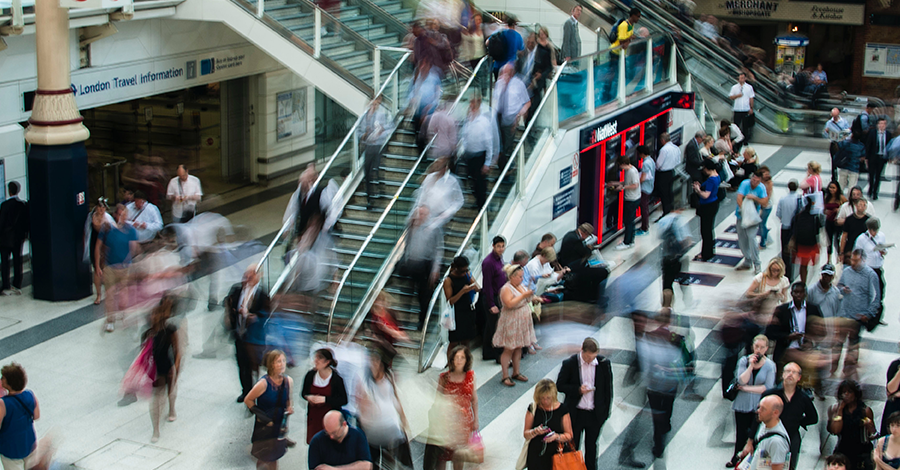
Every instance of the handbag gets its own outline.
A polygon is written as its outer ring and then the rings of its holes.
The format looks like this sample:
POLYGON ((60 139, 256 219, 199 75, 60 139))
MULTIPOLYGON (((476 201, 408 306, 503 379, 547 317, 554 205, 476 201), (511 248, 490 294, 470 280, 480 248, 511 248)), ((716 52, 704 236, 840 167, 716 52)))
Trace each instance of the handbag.
POLYGON ((553 470, 587 470, 583 455, 581 451, 576 450, 571 442, 566 442, 571 450, 570 452, 564 452, 564 445, 562 442, 558 442, 558 453, 553 456, 553 470))
POLYGON ((746 197, 745 197, 741 206, 741 227, 745 229, 759 225, 762 220, 758 210, 754 201, 746 197))
POLYGON ((474 431, 469 438, 466 446, 455 451, 453 456, 454 460, 479 464, 484 463, 484 447, 482 437, 478 431, 474 431))
POLYGON ((739 380, 737 377, 732 380, 723 393, 723 398, 733 402, 736 398, 739 391, 738 387, 739 385, 739 380))
POLYGON ((153 383, 156 381, 156 369, 152 354, 153 338, 149 337, 145 341, 140 353, 130 366, 124 377, 121 388, 121 392, 126 395, 131 394, 144 398, 149 398, 152 394, 153 383))
POLYGON ((518 470, 524 470, 527 464, 528 447, 531 439, 527 439, 524 443, 519 455, 518 460, 517 458, 515 469, 518 470))
MULTIPOLYGON (((286 430, 287 415, 285 414, 280 423, 274 423, 270 426, 265 425, 259 426, 255 426, 251 440, 252 442, 251 455, 259 460, 266 462, 272 462, 276 461, 284 455, 287 449, 286 430)), ((289 385, 286 378, 282 386, 278 393, 277 406, 281 408, 286 408, 290 395, 289 385)), ((264 420, 257 416, 256 419, 261 424, 264 420)))

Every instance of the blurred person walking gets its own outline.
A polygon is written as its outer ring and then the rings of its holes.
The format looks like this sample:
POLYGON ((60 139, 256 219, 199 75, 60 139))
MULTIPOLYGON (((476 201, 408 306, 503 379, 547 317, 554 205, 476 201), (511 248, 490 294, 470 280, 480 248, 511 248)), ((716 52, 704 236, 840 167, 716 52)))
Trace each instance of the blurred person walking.
POLYGON ((789 438, 790 450, 790 464, 789 469, 796 469, 800 453, 801 441, 800 426, 805 430, 818 422, 818 414, 811 398, 798 385, 802 376, 802 370, 798 364, 791 362, 784 366, 782 377, 782 384, 767 390, 762 395, 763 399, 773 395, 779 397, 783 404, 783 410, 780 418, 789 438))
POLYGON ((151 241, 163 227, 162 217, 157 206, 148 201, 146 195, 139 190, 134 193, 134 201, 126 206, 128 213, 127 222, 137 230, 138 238, 138 242, 143 243, 151 241))
POLYGON ((846 203, 847 199, 844 195, 840 185, 834 180, 829 183, 824 192, 824 211, 826 218, 825 223, 825 227, 827 239, 827 263, 840 262, 840 241, 842 233, 842 229, 837 224, 837 217, 840 207, 846 203), (838 247, 838 255, 833 261, 832 258, 835 243, 838 247))
POLYGON ((854 249, 851 255, 849 268, 844 268, 838 286, 843 296, 840 313, 835 326, 836 330, 832 358, 831 375, 835 376, 841 356, 844 342, 847 342, 847 353, 844 361, 843 374, 844 378, 855 379, 858 375, 857 370, 860 336, 862 330, 867 323, 877 315, 880 301, 880 295, 877 274, 866 263, 866 255, 863 249, 854 249))
POLYGON ((464 204, 464 197, 457 177, 449 171, 449 157, 442 157, 435 160, 426 171, 426 176, 415 193, 415 200, 414 207, 426 206, 428 210, 428 224, 441 229, 450 221, 464 204))
POLYGON ((177 396, 177 383, 181 371, 182 359, 182 338, 176 325, 169 321, 176 306, 176 297, 172 294, 165 294, 150 315, 149 328, 142 334, 142 343, 150 341, 154 366, 156 370, 156 376, 153 386, 153 393, 150 405, 150 415, 153 431, 151 443, 158 442, 160 435, 160 420, 165 403, 163 396, 167 396, 169 410, 167 420, 172 423, 178 418, 175 409, 175 403, 177 396))
POLYGON ((290 250, 299 245, 302 238, 308 231, 313 221, 321 218, 325 220, 321 230, 330 230, 333 217, 329 217, 331 211, 332 199, 324 194, 326 187, 320 185, 313 188, 318 175, 313 164, 309 164, 299 177, 298 187, 290 198, 283 217, 283 224, 291 223, 292 230, 285 232, 291 241, 285 249, 290 250))
POLYGON ((806 286, 809 267, 817 265, 820 250, 819 243, 819 237, 824 227, 824 221, 821 213, 814 213, 815 207, 815 197, 806 197, 799 203, 801 208, 794 217, 792 228, 793 235, 788 245, 792 245, 795 257, 795 262, 799 267, 799 279, 806 286))
POLYGON ((492 34, 486 41, 487 51, 493 60, 493 64, 492 68, 494 79, 497 80, 501 70, 505 66, 516 59, 518 52, 524 49, 524 40, 520 34, 515 30, 519 20, 511 14, 507 16, 506 27, 492 34))
POLYGON ((203 195, 200 180, 195 176, 189 174, 185 165, 179 164, 177 170, 177 176, 171 179, 167 188, 167 197, 172 203, 172 209, 173 223, 185 223, 191 220, 196 213, 196 207, 203 195))
POLYGON ((535 34, 536 40, 536 49, 533 67, 530 79, 528 85, 531 90, 531 105, 528 110, 525 120, 525 124, 531 122, 536 111, 543 98, 547 83, 552 77, 554 68, 560 64, 557 54, 555 45, 550 41, 549 32, 546 26, 541 26, 535 34))
POLYGON ((256 469, 277 470, 277 461, 285 454, 288 447, 293 447, 296 443, 286 438, 287 430, 287 417, 294 413, 291 395, 293 388, 293 379, 285 374, 287 360, 284 353, 279 350, 272 350, 265 354, 264 363, 268 373, 261 377, 242 401, 255 417, 253 432, 251 439, 252 444, 251 455, 257 459, 256 469))
MULTIPOLYGON (((2 286, 0 292, 6 295, 20 295, 23 282, 23 250, 24 242, 29 236, 30 227, 29 208, 28 204, 19 198, 20 184, 15 181, 10 181, 7 186, 9 197, 0 206, 0 277, 2 277, 2 286), (14 273, 11 284, 10 280, 10 267, 9 262, 12 257, 12 266, 14 273)), ((98 301, 100 293, 98 288, 98 301)))
POLYGON ((440 374, 437 387, 439 395, 444 399, 449 401, 446 409, 450 412, 450 416, 442 416, 442 426, 446 426, 445 432, 448 439, 445 446, 453 463, 453 470, 462 470, 465 466, 468 450, 479 430, 478 411, 478 399, 475 373, 472 369, 473 358, 468 348, 463 345, 458 345, 449 349, 448 356, 448 370, 440 374))
MULTIPOLYGON (((683 215, 683 210, 679 207, 672 212, 662 217, 658 222, 659 237, 661 244, 662 300, 662 307, 672 307, 674 303, 674 284, 683 278, 685 269, 684 260, 684 255, 692 244, 692 240, 687 220, 683 215)), ((689 285, 681 285, 685 306, 692 303, 689 285)))
POLYGON ((675 179, 675 170, 682 162, 682 157, 680 149, 672 142, 668 133, 664 132, 659 135, 659 141, 661 145, 656 162, 657 169, 654 189, 661 202, 663 214, 663 216, 672 211, 674 206, 674 198, 673 187, 675 179))
POLYGON ((530 305, 533 297, 533 291, 523 286, 524 270, 521 266, 511 265, 504 268, 509 280, 500 291, 500 298, 502 307, 493 341, 493 346, 504 348, 500 360, 502 374, 501 383, 508 387, 515 386, 513 380, 527 382, 528 378, 519 372, 519 365, 521 357, 521 349, 537 342, 534 330, 530 305), (508 374, 509 363, 512 362, 512 376, 508 374))
POLYGON ((872 216, 868 211, 869 203, 864 199, 859 199, 854 202, 852 214, 840 221, 843 233, 841 240, 841 251, 843 258, 843 263, 848 265, 848 258, 855 245, 857 239, 868 231, 867 223, 872 216))
POLYGON ((742 458, 741 454, 758 423, 756 414, 756 410, 760 403, 761 394, 775 385, 776 367, 766 356, 768 349, 768 338, 763 335, 757 335, 753 341, 753 354, 739 358, 736 375, 738 393, 732 405, 735 418, 735 429, 736 433, 734 455, 726 465, 727 468, 734 468, 742 458))
POLYGON ((451 101, 443 101, 437 105, 436 111, 427 118, 427 125, 426 138, 429 143, 434 139, 431 147, 429 151, 431 158, 436 159, 443 157, 453 160, 456 156, 458 141, 458 124, 455 118, 450 114, 451 101))
POLYGON ((236 401, 242 403, 251 390, 260 365, 263 361, 263 355, 266 346, 265 322, 270 312, 270 300, 264 288, 260 287, 260 276, 256 269, 256 265, 250 265, 244 273, 242 281, 233 286, 225 300, 226 326, 232 333, 235 344, 235 352, 242 392, 236 401))
POLYGON ((646 333, 636 346, 638 356, 646 385, 646 391, 653 424, 653 438, 652 453, 655 459, 663 459, 667 440, 667 435, 671 429, 671 418, 680 378, 685 375, 687 365, 684 361, 684 337, 669 330, 673 310, 669 307, 663 307, 652 320, 657 324, 657 328, 646 333))
POLYGON ((773 300, 777 305, 787 301, 788 297, 788 290, 791 284, 785 274, 784 262, 779 258, 775 257, 770 260, 765 270, 754 277, 748 289, 744 294, 745 299, 757 300, 769 298, 773 300))
POLYGON ((336 369, 338 363, 330 349, 322 348, 315 351, 313 361, 313 369, 306 373, 300 395, 308 402, 307 411, 306 443, 310 444, 314 436, 324 429, 324 418, 331 411, 340 411, 348 402, 348 397, 344 381, 336 369))
POLYGON ((741 270, 753 269, 755 274, 760 273, 759 247, 756 242, 756 235, 758 230, 759 222, 753 224, 749 220, 745 227, 743 216, 753 217, 757 220, 761 220, 760 213, 760 207, 765 205, 768 201, 770 196, 762 183, 762 174, 757 170, 749 179, 742 181, 737 191, 737 203, 735 213, 737 219, 736 228, 739 244, 744 260, 734 269, 741 270), (745 210, 744 199, 749 199, 753 203, 747 205, 745 210))
POLYGON ((869 132, 865 142, 866 158, 866 162, 868 170, 868 196, 873 201, 878 200, 878 194, 885 165, 887 161, 887 145, 893 137, 892 131, 887 130, 887 121, 882 117, 878 117, 875 132, 869 132))
MULTIPOLYGON (((121 307, 127 304, 125 285, 128 279, 129 271, 134 256, 140 252, 137 230, 127 222, 128 213, 126 207, 117 204, 113 217, 117 223, 106 226, 97 238, 96 251, 102 254, 105 265, 101 272, 101 277, 106 288, 106 324, 105 331, 112 332, 115 327, 115 322, 121 307)), ((95 265, 95 269, 100 269, 100 265, 95 265)))
POLYGON ((444 279, 442 288, 447 301, 453 308, 454 319, 453 323, 454 327, 448 334, 449 343, 448 348, 452 350, 458 345, 467 346, 477 336, 476 319, 476 304, 475 299, 476 295, 481 289, 470 273, 468 259, 463 256, 457 256, 452 262, 448 276, 444 279))
POLYGON ((24 470, 32 467, 35 458, 37 443, 34 421, 40 419, 41 412, 39 403, 33 391, 25 388, 27 384, 27 375, 24 369, 20 364, 13 362, 0 369, 0 384, 7 394, 0 399, 0 462, 4 470, 24 470))
POLYGON ((369 364, 363 380, 359 382, 355 392, 359 413, 359 425, 367 438, 374 467, 379 470, 392 470, 400 468, 413 467, 407 433, 409 426, 397 392, 395 377, 390 366, 390 360, 380 351, 374 350, 369 353, 369 364))
POLYGON ((367 205, 368 210, 374 209, 374 201, 379 197, 378 176, 384 146, 391 133, 391 122, 386 110, 381 106, 383 97, 379 94, 370 103, 362 119, 360 139, 361 152, 364 156, 364 178, 366 183, 367 205))
POLYGON ((93 271, 93 283, 96 294, 94 305, 99 305, 102 300, 102 271, 104 266, 103 253, 98 250, 98 245, 97 241, 100 234, 107 227, 116 224, 115 220, 108 212, 108 206, 105 198, 100 198, 97 204, 89 214, 85 222, 84 239, 85 244, 83 249, 84 257, 84 261, 90 265, 93 271))
POLYGON ((760 237, 760 241, 759 248, 762 250, 766 249, 770 241, 768 223, 768 219, 772 211, 772 196, 774 193, 774 184, 770 170, 767 166, 760 166, 758 170, 761 178, 761 183, 765 186, 766 192, 769 196, 764 203, 760 205, 760 214, 761 220, 757 233, 760 237))
MULTIPOLYGON (((577 5, 571 9, 571 16, 567 19, 563 25, 563 39, 561 51, 562 57, 565 61, 570 61, 581 56, 581 40, 579 32, 579 20, 583 9, 581 5, 577 5)), ((589 468, 588 470, 593 470, 589 468)))
POLYGON ((496 331, 501 307, 500 296, 501 289, 507 283, 507 276, 504 269, 503 255, 506 247, 505 239, 501 236, 495 236, 492 241, 492 250, 482 262, 482 290, 479 296, 479 300, 483 306, 486 316, 483 339, 482 354, 482 360, 496 360, 499 364, 502 348, 493 347, 493 338, 496 331))
POLYGON ((308 458, 308 470, 328 470, 332 469, 349 470, 372 470, 373 466, 369 446, 365 435, 359 429, 349 426, 340 411, 329 411, 323 421, 323 430, 315 435, 309 445, 308 458))
POLYGON ((806 285, 801 282, 795 282, 791 287, 791 301, 780 305, 775 308, 772 318, 766 329, 766 335, 775 342, 775 346, 772 358, 776 365, 778 374, 781 372, 784 362, 796 361, 799 350, 809 350, 814 342, 818 342, 822 338, 818 329, 823 323, 822 314, 817 305, 807 302, 807 292, 806 285))
POLYGON ((721 180, 717 170, 718 166, 712 159, 704 159, 702 163, 702 172, 704 177, 703 181, 693 181, 693 190, 699 198, 696 212, 700 219, 700 230, 702 242, 701 252, 696 259, 703 261, 710 261, 715 255, 715 235, 714 230, 716 217, 720 202, 718 197, 721 180))
POLYGON ((584 339, 580 352, 564 360, 560 369, 556 383, 558 390, 566 395, 564 404, 570 412, 573 440, 576 450, 581 448, 582 433, 584 437, 585 461, 587 470, 597 470, 597 445, 601 429, 610 415, 614 392, 611 362, 599 353, 599 345, 595 339, 589 337, 584 339))
POLYGON ((408 222, 409 231, 403 258, 400 264, 400 272, 410 278, 419 303, 419 315, 417 329, 422 331, 434 287, 438 280, 443 251, 443 234, 440 228, 430 223, 430 214, 427 206, 420 206, 414 209, 408 222))
POLYGON ((420 152, 424 150, 427 143, 422 128, 428 116, 435 110, 435 106, 439 101, 442 94, 440 68, 433 63, 430 57, 417 58, 418 63, 412 82, 409 87, 409 104, 406 113, 412 115, 413 125, 416 136, 417 147, 420 152))
POLYGON ((794 234, 794 229, 793 222, 796 215, 800 211, 802 201, 798 183, 795 179, 791 179, 788 183, 788 189, 789 193, 780 199, 776 207, 775 215, 780 221, 781 228, 780 232, 781 258, 785 265, 786 276, 790 279, 794 277, 793 268, 793 258, 794 254, 791 249, 791 241, 794 234))
POLYGON ((497 162, 500 152, 500 138, 496 120, 494 116, 482 109, 482 102, 480 94, 475 94, 470 99, 468 112, 462 126, 459 143, 462 147, 462 159, 465 163, 467 177, 472 180, 476 205, 476 209, 480 209, 486 201, 487 191, 486 176, 490 170, 497 162))
POLYGON ((838 183, 845 188, 856 186, 859 178, 860 169, 861 163, 865 160, 866 152, 861 136, 856 133, 852 133, 849 139, 841 141, 837 144, 838 150, 833 159, 833 163, 838 169, 838 183))
POLYGON ((498 164, 500 168, 505 168, 515 146, 516 133, 520 122, 527 113, 531 103, 526 84, 515 74, 515 65, 509 62, 500 71, 499 77, 495 84, 492 97, 492 109, 496 112, 500 136, 501 150, 498 164))
POLYGON ((848 461, 847 470, 873 470, 873 464, 871 459, 873 448, 871 440, 876 434, 876 430, 872 409, 863 402, 863 393, 857 381, 846 379, 839 384, 835 395, 837 402, 829 407, 827 413, 828 418, 827 425, 828 432, 838 436, 838 441, 834 449, 834 453, 844 455, 848 461))
POLYGON ((572 420, 567 407, 558 401, 558 394, 557 387, 551 379, 541 379, 535 387, 534 396, 534 402, 529 405, 525 418, 523 434, 527 445, 525 469, 534 470, 553 470, 553 457, 562 451, 562 443, 570 442, 573 436, 572 420))

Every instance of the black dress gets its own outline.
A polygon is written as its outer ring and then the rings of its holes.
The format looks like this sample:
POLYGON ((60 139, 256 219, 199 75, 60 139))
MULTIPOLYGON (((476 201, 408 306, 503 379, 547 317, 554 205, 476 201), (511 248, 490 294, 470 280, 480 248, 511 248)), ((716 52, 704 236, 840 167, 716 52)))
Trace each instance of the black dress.
MULTIPOLYGON (((557 441, 545 443, 541 435, 529 440, 529 444, 526 465, 529 470, 553 470, 553 457, 558 451, 559 446, 557 441)), ((557 434, 562 434, 565 432, 563 426, 563 419, 568 413, 566 406, 559 402, 559 407, 551 411, 544 411, 540 406, 534 414, 534 418, 532 427, 537 427, 543 425, 549 428, 557 434)), ((534 405, 533 404, 528 409, 531 413, 534 405)))
POLYGON ((858 402, 855 410, 852 412, 845 408, 842 414, 843 425, 839 439, 834 451, 836 453, 840 453, 847 457, 849 464, 846 470, 872 469, 872 462, 870 457, 873 447, 871 442, 863 439, 864 428, 862 425, 862 419, 866 416, 865 412, 866 406, 862 402, 858 402))
MULTIPOLYGON (((475 307, 468 294, 463 294, 454 305, 455 322, 456 330, 448 332, 449 341, 453 343, 470 341, 477 336, 475 316, 475 307)), ((469 275, 463 276, 449 276, 452 291, 451 296, 453 296, 460 292, 465 286, 471 283, 469 275)))
MULTIPOLYGON (((168 376, 174 365, 174 347, 175 335, 177 328, 171 324, 167 324, 152 337, 152 353, 157 375, 157 382, 154 386, 160 386, 168 381, 168 376)), ((149 329, 144 335, 144 341, 150 335, 149 329)))

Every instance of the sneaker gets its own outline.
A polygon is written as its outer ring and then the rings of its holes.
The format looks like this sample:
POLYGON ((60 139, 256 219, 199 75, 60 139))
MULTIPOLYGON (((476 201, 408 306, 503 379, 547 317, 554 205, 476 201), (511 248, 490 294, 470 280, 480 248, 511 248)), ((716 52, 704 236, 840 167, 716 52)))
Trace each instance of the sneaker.
POLYGON ((620 243, 615 248, 616 250, 621 251, 622 251, 634 248, 634 243, 630 244, 620 243))
POLYGON ((759 265, 754 265, 753 271, 755 275, 758 274, 760 274, 761 270, 761 266, 759 265))
POLYGON ((105 327, 105 331, 110 333, 114 331, 114 327, 115 329, 114 323, 110 322, 108 322, 105 327))
POLYGON ((635 233, 635 236, 645 236, 649 235, 649 231, 639 230, 638 229, 635 233))
POLYGON ((13 287, 11 290, 11 294, 8 295, 21 295, 22 293, 20 289, 13 287))
POLYGON ((748 270, 752 267, 751 266, 750 264, 746 262, 740 262, 735 268, 736 271, 748 270))

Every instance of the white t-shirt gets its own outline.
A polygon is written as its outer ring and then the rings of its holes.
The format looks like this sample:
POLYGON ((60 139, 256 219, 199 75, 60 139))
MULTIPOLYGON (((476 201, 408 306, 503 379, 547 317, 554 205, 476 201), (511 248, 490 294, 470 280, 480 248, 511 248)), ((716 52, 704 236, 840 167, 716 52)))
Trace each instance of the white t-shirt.
POLYGON ((755 94, 752 85, 745 83, 742 85, 738 83, 733 86, 730 91, 729 96, 733 96, 741 94, 744 95, 734 100, 733 111, 738 112, 746 112, 750 110, 750 99, 755 97, 755 94))
MULTIPOLYGON (((179 177, 172 178, 169 183, 167 189, 167 197, 179 197, 201 196, 203 195, 199 178, 192 175, 188 175, 187 180, 182 183, 179 177)), ((198 201, 187 201, 181 202, 173 200, 172 205, 172 213, 173 217, 178 218, 182 217, 185 211, 194 211, 198 201)))
POLYGON ((790 453, 790 445, 788 439, 788 433, 780 420, 774 428, 768 429, 762 423, 759 430, 756 435, 757 440, 768 432, 776 432, 781 436, 772 436, 761 441, 754 451, 750 466, 750 470, 770 470, 773 464, 783 464, 788 462, 790 453))

